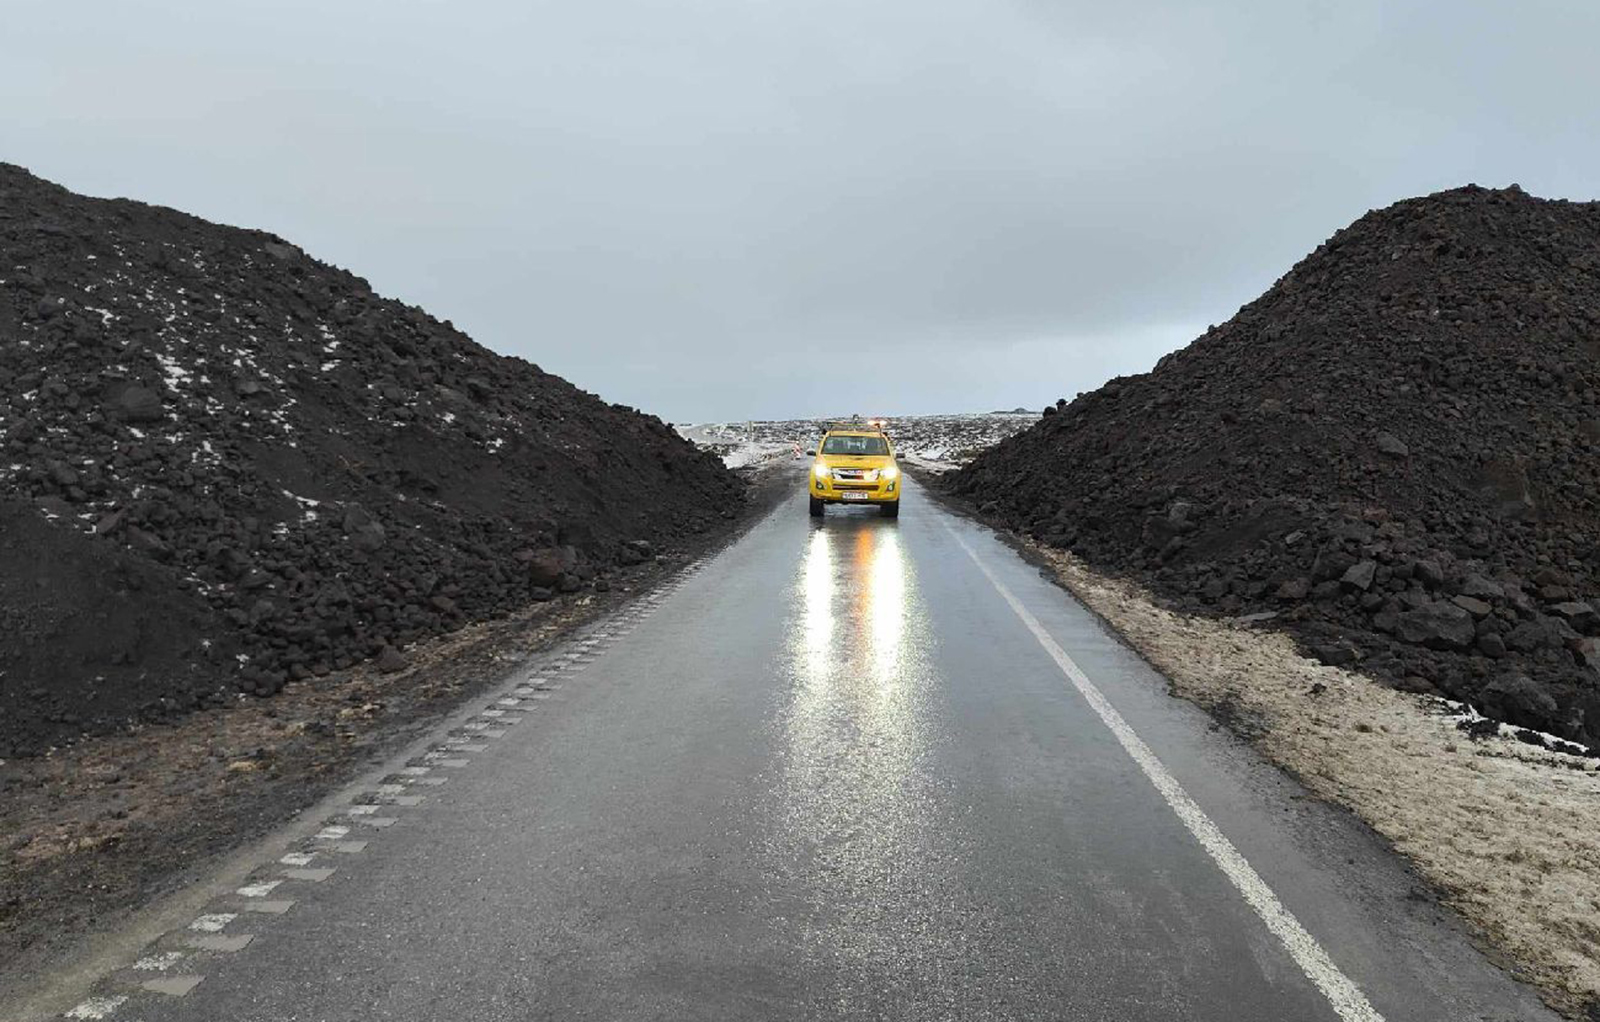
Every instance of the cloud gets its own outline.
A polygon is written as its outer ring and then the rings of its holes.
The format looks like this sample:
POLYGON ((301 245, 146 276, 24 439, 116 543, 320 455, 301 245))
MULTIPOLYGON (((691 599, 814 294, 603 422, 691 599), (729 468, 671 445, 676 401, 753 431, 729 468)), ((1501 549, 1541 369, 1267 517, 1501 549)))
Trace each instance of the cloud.
POLYGON ((462 326, 496 350, 522 355, 607 397, 683 419, 1036 405, 1148 365, 1261 291, 1299 256, 1369 207, 1471 180, 1584 199, 1600 192, 1599 71, 1586 50, 1600 28, 1600 8, 1580 3, 1415 3, 1122 4, 983 0, 728 0, 548 2, 189 4, 109 0, 12 12, 13 35, 31 43, 0 70, 5 157, 79 190, 147 198, 223 221, 271 229, 462 326))

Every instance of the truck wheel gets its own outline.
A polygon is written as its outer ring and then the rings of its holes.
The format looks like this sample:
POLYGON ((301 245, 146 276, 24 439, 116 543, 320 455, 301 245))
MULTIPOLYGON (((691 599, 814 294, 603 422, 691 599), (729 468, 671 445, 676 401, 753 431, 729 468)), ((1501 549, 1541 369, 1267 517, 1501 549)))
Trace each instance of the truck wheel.
POLYGON ((812 517, 822 517, 824 513, 824 505, 822 501, 812 496, 809 500, 809 515, 812 517))
POLYGON ((898 500, 882 504, 882 513, 884 517, 893 518, 898 518, 900 507, 900 502, 898 500))

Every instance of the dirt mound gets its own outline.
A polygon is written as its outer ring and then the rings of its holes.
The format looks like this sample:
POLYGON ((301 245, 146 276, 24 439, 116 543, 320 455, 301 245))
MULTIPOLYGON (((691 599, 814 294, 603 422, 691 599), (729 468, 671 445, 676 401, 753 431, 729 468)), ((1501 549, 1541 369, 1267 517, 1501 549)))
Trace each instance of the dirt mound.
POLYGON ((22 701, 31 715, 44 717, 51 730, 102 727, 121 719, 170 711, 191 704, 214 688, 216 676, 232 667, 236 644, 211 607, 196 594, 181 589, 172 570, 103 540, 51 522, 28 504, 0 496, 0 672, 0 689, 7 697, 5 713, 22 701), (195 636, 214 636, 210 646, 198 646, 195 636))
POLYGON ((1048 411, 1034 427, 980 456, 948 484, 1004 523, 1148 585, 1181 608, 1223 615, 1272 614, 1324 662, 1348 664, 1407 689, 1443 692, 1513 723, 1600 745, 1600 395, 1600 204, 1536 200, 1514 186, 1508 190, 1458 189, 1373 211, 1330 239, 1234 317, 1140 376, 1119 379, 1048 411))
POLYGON ((727 516, 745 499, 742 483, 656 418, 604 402, 522 360, 496 355, 423 311, 375 295, 365 282, 267 234, 230 228, 141 203, 84 198, 0 163, 0 623, 0 754, 24 752, 127 717, 171 714, 241 691, 272 695, 290 679, 340 669, 469 622, 603 582, 608 569, 636 563, 727 516))

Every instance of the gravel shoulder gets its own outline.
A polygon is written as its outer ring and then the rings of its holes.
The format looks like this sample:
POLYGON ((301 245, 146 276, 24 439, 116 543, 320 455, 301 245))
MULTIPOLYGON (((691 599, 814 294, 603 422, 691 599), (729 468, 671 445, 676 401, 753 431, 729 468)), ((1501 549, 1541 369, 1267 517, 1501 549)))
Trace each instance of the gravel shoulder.
POLYGON ((1600 806, 1600 776, 1593 761, 1543 749, 1506 737, 1469 738, 1443 700, 1389 689, 1356 673, 1307 659, 1284 634, 1223 621, 1183 616, 1159 607, 1140 587, 1093 572, 1070 554, 1030 545, 1029 549, 1069 591, 1100 616, 1170 680, 1174 694, 1195 702, 1246 737, 1273 762, 1294 774, 1313 794, 1352 810, 1407 858, 1481 934, 1486 944, 1519 978, 1539 986, 1552 1006, 1575 1017, 1593 1017, 1600 1008, 1600 831, 1594 826, 1600 806))
POLYGON ((0 1003, 10 1002, 48 971, 69 967, 95 933, 108 931, 141 907, 195 880, 227 853, 268 833, 428 729, 532 655, 647 592, 683 564, 732 542, 792 490, 788 480, 772 472, 746 473, 752 497, 730 527, 661 561, 628 570, 609 591, 529 606, 504 618, 472 625, 407 651, 408 668, 388 675, 368 666, 290 684, 271 700, 247 697, 167 723, 89 739, 43 756, 0 761, 0 963, 0 1003))

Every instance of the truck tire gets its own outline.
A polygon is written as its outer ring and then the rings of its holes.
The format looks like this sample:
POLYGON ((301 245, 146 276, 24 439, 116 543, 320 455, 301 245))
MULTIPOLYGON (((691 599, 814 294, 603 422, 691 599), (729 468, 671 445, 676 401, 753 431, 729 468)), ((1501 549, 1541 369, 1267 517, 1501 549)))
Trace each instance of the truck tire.
POLYGON ((894 501, 882 504, 882 513, 884 517, 893 518, 898 518, 900 507, 899 499, 894 501))
POLYGON ((809 497, 809 511, 810 517, 822 517, 824 513, 824 506, 823 501, 814 497, 809 497))

